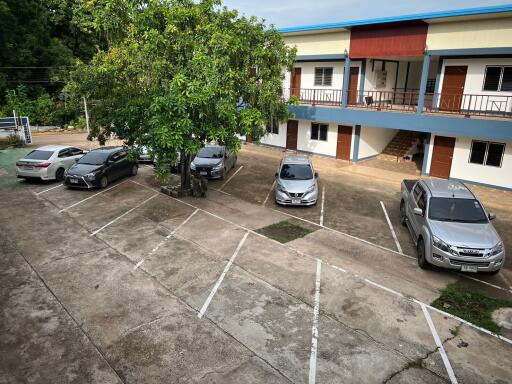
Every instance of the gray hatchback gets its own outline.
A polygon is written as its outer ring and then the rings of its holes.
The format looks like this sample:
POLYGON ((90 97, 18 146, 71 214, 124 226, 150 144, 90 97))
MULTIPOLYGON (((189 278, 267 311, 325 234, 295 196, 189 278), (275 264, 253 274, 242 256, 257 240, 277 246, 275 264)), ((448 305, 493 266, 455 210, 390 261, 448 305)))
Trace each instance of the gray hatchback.
POLYGON ((276 179, 275 194, 276 203, 284 205, 312 205, 316 204, 318 195, 318 186, 317 181, 318 175, 314 170, 313 166, 308 156, 300 155, 288 155, 283 158, 275 175, 276 179))

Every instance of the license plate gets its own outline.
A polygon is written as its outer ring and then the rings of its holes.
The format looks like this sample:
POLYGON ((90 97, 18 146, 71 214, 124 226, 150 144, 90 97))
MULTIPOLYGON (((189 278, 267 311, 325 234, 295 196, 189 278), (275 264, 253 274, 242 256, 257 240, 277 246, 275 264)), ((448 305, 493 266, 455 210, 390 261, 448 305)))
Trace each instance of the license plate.
POLYGON ((27 170, 31 170, 34 168, 31 166, 23 166, 23 169, 27 170))
POLYGON ((70 182, 73 184, 78 184, 78 179, 70 179, 70 182))
POLYGON ((301 199, 292 199, 292 204, 299 204, 301 203, 301 199))
POLYGON ((462 265, 461 267, 461 271, 464 272, 476 272, 478 271, 477 266, 469 265, 462 265))
POLYGON ((207 172, 206 171, 202 171, 201 170, 200 175, 206 176, 207 174, 207 172))

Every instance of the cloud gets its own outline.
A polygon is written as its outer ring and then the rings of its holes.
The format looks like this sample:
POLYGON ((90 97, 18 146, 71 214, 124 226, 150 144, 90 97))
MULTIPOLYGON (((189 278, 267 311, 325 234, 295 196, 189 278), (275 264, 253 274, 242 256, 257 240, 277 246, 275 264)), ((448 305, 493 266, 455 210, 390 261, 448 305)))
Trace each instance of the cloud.
POLYGON ((423 0, 410 0, 406 1, 388 0, 322 0, 318 1, 304 0, 226 0, 222 3, 229 8, 237 9, 246 16, 255 16, 265 19, 268 24, 274 24, 277 28, 284 27, 325 23, 395 16, 416 13, 486 6, 509 4, 511 0, 473 0, 469 2, 465 0, 431 0, 427 2, 423 0))

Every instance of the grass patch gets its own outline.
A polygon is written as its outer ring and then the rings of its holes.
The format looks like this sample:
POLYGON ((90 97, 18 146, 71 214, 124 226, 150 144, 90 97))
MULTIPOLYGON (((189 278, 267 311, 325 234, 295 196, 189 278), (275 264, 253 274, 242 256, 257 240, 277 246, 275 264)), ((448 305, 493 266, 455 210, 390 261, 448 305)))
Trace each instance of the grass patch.
POLYGON ((452 314, 468 321, 497 334, 501 334, 501 328, 492 320, 492 312, 497 309, 504 307, 512 307, 512 300, 490 298, 482 293, 466 287, 458 283, 454 283, 447 286, 441 293, 440 297, 433 302, 432 306, 452 314))
POLYGON ((285 220, 262 228, 255 231, 277 241, 284 243, 303 237, 315 230, 309 229, 294 223, 288 220, 285 220))

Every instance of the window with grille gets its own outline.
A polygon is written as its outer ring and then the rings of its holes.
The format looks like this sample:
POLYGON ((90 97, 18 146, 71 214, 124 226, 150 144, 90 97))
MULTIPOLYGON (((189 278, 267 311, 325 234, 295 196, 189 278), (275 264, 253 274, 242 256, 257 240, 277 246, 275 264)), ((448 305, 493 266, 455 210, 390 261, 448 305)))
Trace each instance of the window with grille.
POLYGON ((512 91, 512 66, 487 66, 486 69, 483 87, 483 90, 488 91, 512 91))
POLYGON ((328 125, 326 124, 312 123, 311 128, 311 140, 316 140, 327 141, 327 139, 328 125))
POLYGON ((469 163, 484 165, 497 167, 501 167, 502 163, 503 156, 505 151, 505 143, 497 143, 481 141, 474 140, 472 143, 470 156, 469 163))
POLYGON ((314 85, 317 86, 332 86, 332 82, 333 68, 331 67, 316 67, 315 70, 314 85))

